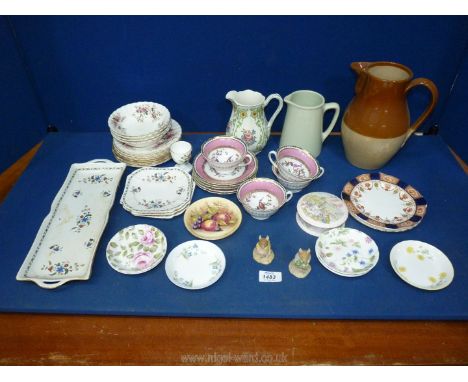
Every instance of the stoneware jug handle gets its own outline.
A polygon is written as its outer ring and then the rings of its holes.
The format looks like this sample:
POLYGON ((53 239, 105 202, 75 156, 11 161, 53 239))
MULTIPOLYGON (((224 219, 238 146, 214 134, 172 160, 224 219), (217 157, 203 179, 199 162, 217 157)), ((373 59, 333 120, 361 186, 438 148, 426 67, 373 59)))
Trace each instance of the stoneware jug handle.
POLYGON ((281 111, 283 107, 283 100, 280 95, 275 93, 268 96, 263 105, 265 109, 269 103, 272 99, 276 99, 279 103, 277 108, 269 120, 267 126, 268 124, 268 129, 271 129, 273 123, 276 118, 281 111))
POLYGON ((405 90, 405 94, 406 93, 413 88, 421 85, 426 87, 430 91, 432 98, 430 103, 423 113, 419 117, 410 127, 408 131, 405 139, 401 146, 403 146, 409 138, 419 127, 425 120, 430 114, 434 108, 438 100, 438 90, 435 84, 431 80, 424 78, 416 78, 409 83, 405 90))
POLYGON ((269 160, 274 167, 277 168, 278 168, 276 161, 277 161, 277 155, 276 151, 273 150, 269 152, 268 155, 269 160), (274 160, 272 159, 273 155, 275 159, 274 160))
POLYGON ((339 115, 340 109, 340 105, 334 102, 330 102, 332 103, 326 103, 324 106, 324 113, 328 110, 333 109, 336 111, 335 112, 331 122, 330 123, 327 129, 323 132, 322 133, 322 141, 323 143, 333 129, 337 121, 339 115))

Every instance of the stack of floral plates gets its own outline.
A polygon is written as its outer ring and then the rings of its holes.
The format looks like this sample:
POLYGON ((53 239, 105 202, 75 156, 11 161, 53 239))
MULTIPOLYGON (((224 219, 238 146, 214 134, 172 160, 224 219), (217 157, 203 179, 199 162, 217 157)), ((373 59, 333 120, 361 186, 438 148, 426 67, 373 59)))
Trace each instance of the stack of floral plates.
POLYGON ((324 267, 335 274, 346 277, 356 277, 364 275, 374 268, 378 261, 379 257, 379 251, 377 246, 373 239, 362 232, 351 228, 335 228, 324 233, 317 239, 315 249, 317 258, 324 267))
POLYGON ((189 174, 181 169, 173 167, 163 168, 144 167, 132 172, 127 178, 125 188, 120 201, 124 209, 136 216, 142 216, 155 218, 168 219, 183 213, 190 204, 195 186, 189 174))
POLYGON ((300 228, 307 233, 314 236, 318 236, 331 229, 343 226, 348 217, 348 211, 344 202, 335 195, 323 192, 313 192, 305 195, 300 198, 297 204, 297 208, 296 221, 300 228))
POLYGON ((171 159, 170 150, 170 146, 175 142, 179 140, 181 136, 181 127, 176 121, 172 120, 169 111, 162 105, 150 102, 139 102, 126 105, 114 111, 109 118, 108 123, 113 138, 113 153, 118 160, 134 167, 153 166, 163 163, 171 159))
POLYGON ((248 165, 242 165, 234 168, 233 170, 225 172, 221 172, 211 167, 204 157, 200 153, 194 160, 194 170, 192 175, 195 182, 199 187, 208 192, 222 195, 236 193, 237 189, 242 183, 255 177, 258 170, 258 162, 254 155, 251 161, 248 165))
POLYGON ((371 173, 369 174, 363 174, 349 181, 344 187, 342 191, 342 198, 345 202, 350 213, 356 220, 367 226, 381 231, 390 232, 399 232, 408 230, 414 228, 421 222, 425 215, 427 210, 427 203, 423 196, 412 186, 395 177, 381 173, 371 173))

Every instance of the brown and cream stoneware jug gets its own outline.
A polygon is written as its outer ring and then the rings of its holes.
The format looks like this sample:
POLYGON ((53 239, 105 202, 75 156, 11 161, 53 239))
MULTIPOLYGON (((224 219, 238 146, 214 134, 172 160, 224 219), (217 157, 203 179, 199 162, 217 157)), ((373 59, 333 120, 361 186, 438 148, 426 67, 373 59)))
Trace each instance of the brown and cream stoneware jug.
POLYGON ((399 150, 413 133, 431 113, 438 100, 438 90, 433 82, 424 78, 412 79, 413 75, 412 71, 404 65, 391 62, 353 62, 350 67, 359 75, 355 87, 355 95, 344 114, 342 121, 342 138, 346 156, 350 163, 360 168, 367 169, 377 169, 385 165, 399 150), (431 93, 432 97, 430 104, 418 119, 410 127, 410 117, 406 97, 408 91, 419 85, 425 86, 431 93))

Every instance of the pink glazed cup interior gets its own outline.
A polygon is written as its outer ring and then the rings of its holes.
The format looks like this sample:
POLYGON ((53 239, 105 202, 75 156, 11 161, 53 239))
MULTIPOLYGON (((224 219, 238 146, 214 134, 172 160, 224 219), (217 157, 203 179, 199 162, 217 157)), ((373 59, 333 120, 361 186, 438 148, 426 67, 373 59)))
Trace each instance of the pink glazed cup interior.
POLYGON ((256 180, 249 181, 241 186, 238 191, 238 195, 241 202, 243 202, 247 195, 255 191, 266 191, 270 193, 276 197, 280 205, 280 206, 284 204, 286 199, 285 193, 283 189, 280 185, 273 181, 269 181, 258 179, 254 179, 256 180))
POLYGON ((242 159, 247 153, 246 146, 239 140, 234 138, 228 137, 217 137, 204 144, 202 148, 203 157, 207 158, 210 153, 217 148, 228 147, 238 151, 242 159))
POLYGON ((292 147, 282 147, 278 152, 277 157, 278 161, 283 158, 287 157, 291 157, 296 159, 300 161, 305 164, 308 169, 310 173, 309 179, 314 177, 320 172, 320 168, 317 162, 311 155, 304 151, 298 148, 292 147))

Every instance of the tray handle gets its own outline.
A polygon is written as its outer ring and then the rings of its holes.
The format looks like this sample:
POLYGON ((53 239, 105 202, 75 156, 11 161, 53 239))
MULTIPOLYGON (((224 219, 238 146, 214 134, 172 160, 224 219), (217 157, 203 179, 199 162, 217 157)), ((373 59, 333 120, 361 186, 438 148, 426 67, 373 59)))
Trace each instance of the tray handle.
POLYGON ((72 280, 67 279, 57 280, 52 280, 32 279, 28 279, 30 280, 37 284, 39 287, 47 289, 53 289, 58 287, 72 280))

